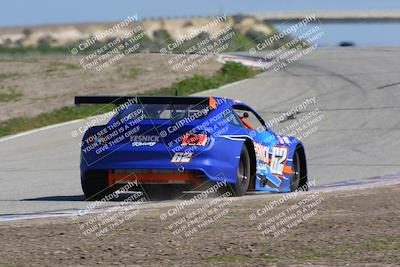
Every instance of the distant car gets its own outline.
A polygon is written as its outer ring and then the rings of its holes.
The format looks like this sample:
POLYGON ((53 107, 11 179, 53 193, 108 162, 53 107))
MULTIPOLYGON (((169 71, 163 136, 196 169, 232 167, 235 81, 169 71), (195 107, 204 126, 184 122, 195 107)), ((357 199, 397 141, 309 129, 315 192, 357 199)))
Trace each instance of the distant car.
POLYGON ((355 46, 355 43, 350 41, 343 41, 339 43, 339 46, 344 47, 350 47, 355 46))
POLYGON ((239 101, 215 97, 191 97, 77 96, 74 104, 107 104, 112 103, 116 105, 115 115, 104 125, 89 127, 84 134, 81 147, 81 182, 84 194, 89 199, 100 199, 131 181, 137 181, 137 187, 132 191, 149 189, 148 193, 167 194, 172 190, 185 191, 197 188, 207 182, 216 183, 225 181, 233 195, 241 196, 250 191, 290 192, 307 185, 307 171, 305 150, 303 144, 294 137, 277 135, 269 128, 261 117, 249 106, 239 101))

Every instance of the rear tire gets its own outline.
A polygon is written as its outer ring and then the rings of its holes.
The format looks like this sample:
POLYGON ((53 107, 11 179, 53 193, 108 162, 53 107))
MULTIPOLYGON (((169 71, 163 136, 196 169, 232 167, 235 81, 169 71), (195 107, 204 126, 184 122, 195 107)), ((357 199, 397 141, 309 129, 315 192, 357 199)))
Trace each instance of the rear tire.
POLYGON ((250 157, 246 145, 243 145, 237 171, 236 183, 230 185, 233 196, 242 196, 248 191, 250 180, 251 171, 250 168, 250 157))
POLYGON ((296 150, 293 157, 292 172, 292 176, 290 182, 290 189, 292 192, 296 190, 300 187, 301 177, 301 162, 299 152, 296 150))
POLYGON ((86 198, 86 200, 100 200, 113 191, 109 186, 108 183, 108 178, 106 174, 106 173, 99 171, 93 171, 95 172, 86 173, 84 177, 82 177, 81 182, 83 192, 86 198))

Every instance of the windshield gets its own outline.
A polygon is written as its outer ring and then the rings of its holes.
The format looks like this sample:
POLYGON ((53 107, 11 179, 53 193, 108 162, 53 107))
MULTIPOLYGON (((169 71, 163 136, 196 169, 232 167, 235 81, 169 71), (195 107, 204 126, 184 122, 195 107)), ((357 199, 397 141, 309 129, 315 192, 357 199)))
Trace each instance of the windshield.
POLYGON ((179 120, 185 118, 189 118, 198 119, 203 117, 207 115, 210 110, 210 106, 206 104, 198 104, 194 105, 188 104, 132 104, 122 111, 117 115, 117 119, 131 120, 138 119, 165 120, 179 120))

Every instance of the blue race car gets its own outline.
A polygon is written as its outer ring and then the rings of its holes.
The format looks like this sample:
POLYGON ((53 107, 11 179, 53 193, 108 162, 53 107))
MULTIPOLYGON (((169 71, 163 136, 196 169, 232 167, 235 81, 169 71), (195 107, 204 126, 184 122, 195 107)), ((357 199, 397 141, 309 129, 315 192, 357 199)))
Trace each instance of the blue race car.
POLYGON ((95 117, 95 121, 107 120, 104 125, 87 127, 81 143, 81 183, 86 199, 101 199, 123 186, 133 191, 143 191, 148 194, 166 194, 177 191, 200 190, 204 184, 225 182, 234 196, 241 196, 250 191, 288 192, 307 187, 307 171, 305 151, 302 143, 294 137, 277 135, 269 128, 261 117, 249 106, 239 101, 216 97, 194 97, 76 96, 74 104, 115 104, 115 109, 111 112, 95 117))

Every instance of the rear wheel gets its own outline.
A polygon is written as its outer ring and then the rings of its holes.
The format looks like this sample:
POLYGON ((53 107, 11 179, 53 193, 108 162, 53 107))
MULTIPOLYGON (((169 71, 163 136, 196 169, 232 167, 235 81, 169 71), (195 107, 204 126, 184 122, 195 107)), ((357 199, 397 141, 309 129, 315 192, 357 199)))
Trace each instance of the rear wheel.
POLYGON ((81 181, 82 189, 86 198, 86 200, 99 200, 103 198, 107 195, 111 193, 112 193, 112 189, 109 187, 108 183, 108 179, 107 175, 103 172, 97 171, 94 172, 86 173, 84 177, 82 177, 81 181))
POLYGON ((237 171, 236 183, 229 186, 231 186, 231 190, 235 197, 236 196, 240 196, 244 195, 247 191, 249 186, 250 180, 250 158, 249 153, 246 146, 244 144, 243 146, 237 171))

